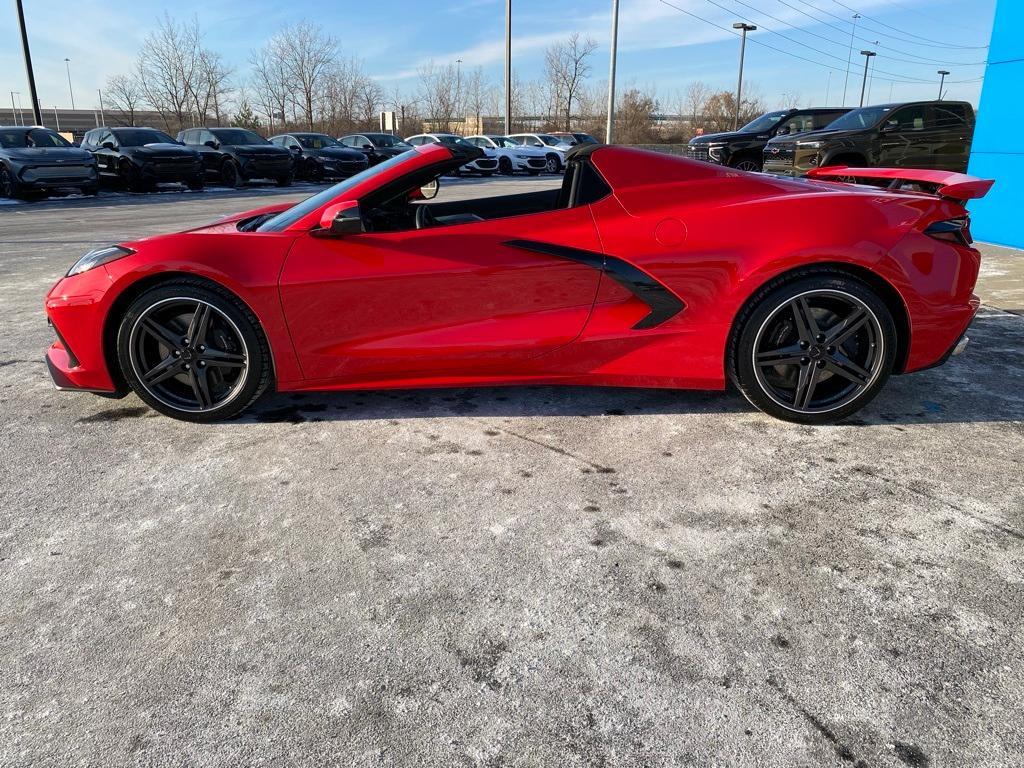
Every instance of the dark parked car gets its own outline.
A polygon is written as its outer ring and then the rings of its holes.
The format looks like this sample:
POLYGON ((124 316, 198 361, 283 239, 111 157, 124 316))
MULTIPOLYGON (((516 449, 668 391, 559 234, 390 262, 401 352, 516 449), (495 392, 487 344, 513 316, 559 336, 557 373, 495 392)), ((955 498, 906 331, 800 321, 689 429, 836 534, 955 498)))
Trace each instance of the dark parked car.
POLYGON ((396 136, 384 133, 364 133, 360 134, 350 134, 339 139, 342 145, 363 151, 367 156, 371 165, 375 164, 412 149, 412 146, 396 136))
POLYGON ((252 131, 238 128, 193 128, 178 133, 178 140, 199 152, 202 158, 206 176, 228 187, 235 187, 254 179, 272 179, 280 186, 290 186, 294 177, 294 163, 289 153, 273 145, 266 139, 252 131))
POLYGON ((795 137, 780 137, 770 142, 765 149, 764 169, 768 172, 800 176, 817 167, 841 165, 852 167, 903 167, 963 172, 967 168, 975 120, 973 108, 967 102, 914 102, 863 107, 845 114, 822 130, 795 137))
POLYGON ((124 127, 111 128, 99 127, 86 132, 81 147, 91 152, 96 160, 100 177, 117 181, 132 191, 146 191, 155 188, 157 183, 166 182, 186 183, 190 189, 202 189, 204 185, 202 162, 198 153, 182 145, 163 132, 152 128, 124 127))
POLYGON ((84 194, 91 195, 96 194, 98 187, 98 177, 95 158, 88 152, 75 147, 60 135, 51 130, 41 127, 0 127, 0 198, 15 198, 31 191, 47 191, 60 188, 77 188, 84 194))
POLYGON ((370 163, 362 151, 343 147, 337 140, 325 134, 304 132, 276 135, 270 139, 273 144, 286 150, 294 159, 297 175, 305 179, 316 182, 326 178, 347 178, 366 169, 370 163))
POLYGON ((762 171, 763 151, 768 141, 779 135, 791 135, 821 129, 850 110, 843 108, 809 108, 780 110, 764 114, 734 132, 716 133, 694 137, 689 143, 686 152, 687 157, 732 167, 746 171, 762 171))
POLYGON ((579 145, 596 144, 602 143, 597 139, 589 134, 577 132, 563 132, 555 131, 550 134, 573 146, 579 145))

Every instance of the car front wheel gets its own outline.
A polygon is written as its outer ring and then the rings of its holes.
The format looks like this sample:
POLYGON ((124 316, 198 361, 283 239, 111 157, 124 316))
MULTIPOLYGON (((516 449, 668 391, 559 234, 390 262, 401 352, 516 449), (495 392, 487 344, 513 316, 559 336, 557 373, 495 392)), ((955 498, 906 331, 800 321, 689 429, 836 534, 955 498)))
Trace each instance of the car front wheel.
POLYGON ((878 394, 891 373, 896 358, 897 332, 891 312, 871 287, 852 276, 823 273, 765 287, 741 317, 738 336, 733 340, 731 373, 739 389, 752 404, 768 414, 794 422, 817 424, 841 420, 862 408, 878 394))
POLYGON ((268 344, 256 318, 244 304, 230 293, 201 281, 184 280, 161 285, 146 291, 131 304, 121 320, 117 338, 118 360, 127 382, 140 398, 157 411, 175 418, 197 422, 206 422, 230 418, 239 414, 255 401, 270 384, 270 354, 268 344))
POLYGON ((554 174, 558 173, 561 169, 561 163, 557 155, 547 155, 545 168, 546 172, 554 174))
POLYGON ((7 198, 14 199, 20 197, 20 190, 18 184, 13 175, 8 168, 4 166, 0 166, 0 198, 7 198))

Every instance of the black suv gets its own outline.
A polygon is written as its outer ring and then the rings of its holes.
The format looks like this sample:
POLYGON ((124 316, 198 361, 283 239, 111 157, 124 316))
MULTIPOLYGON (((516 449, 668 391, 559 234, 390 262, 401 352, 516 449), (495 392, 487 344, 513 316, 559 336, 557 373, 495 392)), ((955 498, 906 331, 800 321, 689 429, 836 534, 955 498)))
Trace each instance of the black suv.
POLYGON ((178 182, 187 184, 190 189, 197 190, 204 187, 202 163, 198 153, 182 145, 163 132, 152 128, 122 127, 113 128, 101 127, 88 131, 85 135, 81 146, 92 153, 96 160, 100 177, 119 181, 131 191, 151 191, 159 182, 178 182))
POLYGON ((17 198, 30 191, 46 191, 59 188, 76 187, 85 195, 97 194, 98 178, 95 158, 88 152, 75 147, 61 136, 53 131, 39 126, 0 127, 0 198, 17 198))
POLYGON ((337 140, 325 134, 302 132, 297 132, 271 137, 270 141, 275 145, 286 149, 293 156, 299 176, 310 181, 318 182, 326 178, 347 178, 366 169, 369 164, 366 156, 362 151, 343 147, 337 140))
POLYGON ((400 137, 384 133, 363 133, 343 136, 339 140, 342 145, 363 151, 372 166, 380 162, 412 149, 411 145, 403 141, 400 137))
POLYGON ((728 166, 747 171, 762 171, 762 152, 769 140, 780 135, 791 135, 821 129, 850 110, 843 108, 827 108, 789 109, 766 113, 734 132, 717 133, 699 136, 690 140, 686 150, 686 157, 728 166))
POLYGON ((969 103, 936 101, 877 105, 855 109, 821 130, 794 138, 780 137, 769 142, 764 152, 764 171, 800 177, 816 167, 840 165, 855 167, 904 167, 964 172, 967 167, 975 121, 973 109, 969 103))
POLYGON ((290 186, 294 177, 294 162, 288 152, 271 144, 268 140, 252 131, 239 128, 192 128, 178 133, 178 140, 198 151, 202 158, 206 175, 229 187, 235 187, 253 179, 272 179, 280 186, 290 186))

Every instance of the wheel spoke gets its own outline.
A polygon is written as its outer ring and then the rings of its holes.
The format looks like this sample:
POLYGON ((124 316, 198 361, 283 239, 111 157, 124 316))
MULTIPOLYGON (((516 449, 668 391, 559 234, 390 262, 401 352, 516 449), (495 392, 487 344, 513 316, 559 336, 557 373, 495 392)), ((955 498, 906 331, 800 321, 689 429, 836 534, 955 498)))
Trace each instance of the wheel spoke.
POLYGON ((155 366, 143 374, 142 378, 146 384, 152 386, 176 375, 181 372, 180 359, 172 355, 168 355, 155 366))
POLYGON ((181 335, 147 315, 142 321, 142 328, 156 339, 172 349, 180 348, 182 339, 181 335))
POLYGON ((211 311, 210 307, 206 304, 200 302, 192 316, 187 333, 191 346, 195 347, 205 342, 206 333, 209 322, 211 311))
POLYGON ((791 309, 799 336, 801 340, 810 343, 814 342, 819 332, 818 328, 808 303, 804 297, 799 297, 790 302, 791 309))
POLYGON ((844 355, 837 353, 830 357, 826 362, 826 369, 862 387, 866 386, 871 377, 870 372, 863 369, 844 355))
POLYGON ((195 397, 201 409, 206 409, 211 407, 213 403, 211 395, 207 373, 204 369, 194 367, 189 370, 189 379, 195 397))
POLYGON ((863 308, 857 308, 854 312, 828 330, 826 334, 826 343, 838 347, 840 346, 849 338, 868 323, 869 315, 863 308))
POLYGON ((801 367, 798 382, 794 394, 794 406, 801 409, 807 409, 811 404, 819 378, 819 369, 817 365, 812 363, 801 367))
POLYGON ((773 366, 798 364, 805 353, 799 345, 790 345, 785 347, 759 352, 756 357, 756 361, 759 366, 773 366))
POLYGON ((199 359, 205 361, 209 366, 221 368, 244 368, 246 363, 244 355, 207 347, 200 355, 199 359))

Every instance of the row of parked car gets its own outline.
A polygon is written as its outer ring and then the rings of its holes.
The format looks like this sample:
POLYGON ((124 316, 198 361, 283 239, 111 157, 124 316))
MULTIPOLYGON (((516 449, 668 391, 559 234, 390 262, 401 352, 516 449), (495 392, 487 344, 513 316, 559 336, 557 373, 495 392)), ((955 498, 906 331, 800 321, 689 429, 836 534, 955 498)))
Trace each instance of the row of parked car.
POLYGON ((196 191, 210 182, 233 188, 255 179, 268 179, 287 187, 297 178, 314 182, 351 176, 375 164, 423 144, 436 143, 480 147, 485 155, 462 167, 458 172, 484 175, 558 173, 563 170, 567 151, 577 144, 597 141, 587 134, 556 133, 461 136, 448 133, 423 133, 404 139, 385 133, 359 133, 336 138, 316 132, 290 132, 266 138, 243 128, 193 128, 181 131, 175 139, 158 129, 143 127, 98 127, 87 132, 78 147, 46 127, 0 127, 0 197, 17 198, 27 193, 75 187, 88 196, 96 194, 101 182, 109 182, 133 191, 153 190, 159 183, 178 182, 196 191))
POLYGON ((802 176, 816 167, 845 166, 853 168, 884 167, 908 167, 963 172, 967 168, 975 121, 974 110, 968 102, 920 101, 877 105, 853 109, 835 107, 779 110, 762 115, 737 131, 699 136, 689 142, 686 152, 688 157, 748 171, 762 171, 792 176, 802 176))

